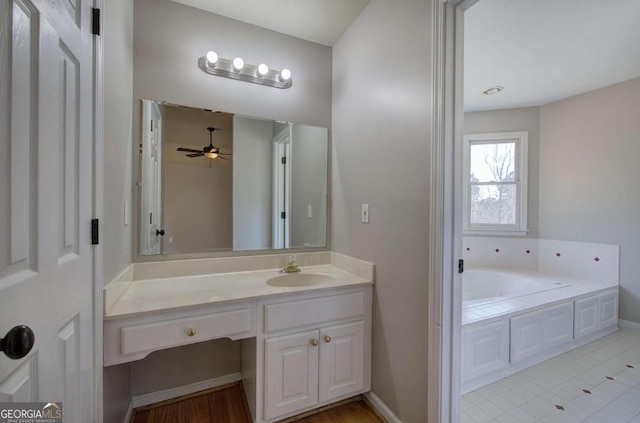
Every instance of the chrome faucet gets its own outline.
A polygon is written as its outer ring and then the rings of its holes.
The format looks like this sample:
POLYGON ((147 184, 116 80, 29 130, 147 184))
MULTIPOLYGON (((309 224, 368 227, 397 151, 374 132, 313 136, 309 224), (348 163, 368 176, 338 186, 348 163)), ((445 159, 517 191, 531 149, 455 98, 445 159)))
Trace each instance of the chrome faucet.
POLYGON ((292 255, 288 257, 288 262, 280 272, 283 273, 295 273, 300 272, 300 268, 299 270, 295 257, 295 256, 292 255))

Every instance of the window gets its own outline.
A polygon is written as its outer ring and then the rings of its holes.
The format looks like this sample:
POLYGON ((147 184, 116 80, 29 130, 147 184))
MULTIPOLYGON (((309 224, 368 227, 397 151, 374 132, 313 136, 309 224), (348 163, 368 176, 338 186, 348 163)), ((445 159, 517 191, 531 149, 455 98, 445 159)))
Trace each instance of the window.
POLYGON ((506 235, 527 235, 527 154, 528 132, 510 132, 508 133, 474 134, 464 136, 464 170, 463 205, 464 219, 463 230, 465 234, 506 235))

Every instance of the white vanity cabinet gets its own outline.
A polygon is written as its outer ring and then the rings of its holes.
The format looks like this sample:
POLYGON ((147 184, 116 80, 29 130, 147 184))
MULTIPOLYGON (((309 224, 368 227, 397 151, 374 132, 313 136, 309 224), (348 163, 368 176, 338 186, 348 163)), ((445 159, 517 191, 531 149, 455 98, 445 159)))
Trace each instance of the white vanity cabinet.
POLYGON ((264 323, 266 333, 264 340, 264 421, 271 421, 368 391, 370 386, 371 286, 348 292, 342 292, 315 298, 301 298, 297 300, 265 305, 264 323))
MULTIPOLYGON (((330 258, 337 264, 322 264, 305 267, 300 274, 282 275, 276 267, 263 270, 217 273, 128 282, 124 291, 119 284, 105 288, 104 365, 110 366, 142 359, 154 351, 221 338, 240 340, 240 372, 226 376, 242 381, 253 423, 270 423, 369 391, 371 384, 371 320, 374 265, 331 252, 330 258)), ((249 267, 263 265, 266 258, 246 258, 235 264, 249 267)), ((229 271, 228 259, 212 259, 206 265, 219 265, 229 271)), ((186 392, 193 387, 179 387, 186 392)), ((208 383, 219 383, 211 379, 208 383)))

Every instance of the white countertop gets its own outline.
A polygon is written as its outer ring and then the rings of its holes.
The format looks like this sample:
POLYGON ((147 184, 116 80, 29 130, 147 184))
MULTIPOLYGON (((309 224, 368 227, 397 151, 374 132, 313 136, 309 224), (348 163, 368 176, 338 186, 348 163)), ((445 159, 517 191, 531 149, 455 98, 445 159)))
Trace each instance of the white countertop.
POLYGON ((267 286, 266 280, 281 275, 278 269, 264 269, 251 271, 220 273, 133 281, 115 301, 106 308, 104 319, 109 320, 134 316, 161 311, 171 311, 209 304, 220 304, 233 301, 250 300, 276 295, 307 292, 333 288, 373 284, 373 276, 358 275, 331 264, 300 267, 302 273, 326 274, 332 277, 325 283, 308 286, 292 287, 267 286))

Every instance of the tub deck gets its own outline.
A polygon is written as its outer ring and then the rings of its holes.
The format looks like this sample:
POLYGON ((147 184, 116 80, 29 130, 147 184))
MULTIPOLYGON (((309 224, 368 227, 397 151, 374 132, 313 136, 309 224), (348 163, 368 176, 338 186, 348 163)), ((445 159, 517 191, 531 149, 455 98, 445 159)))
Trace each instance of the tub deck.
POLYGON ((586 281, 564 277, 560 278, 548 275, 527 272, 525 276, 539 278, 549 281, 556 280, 570 285, 555 289, 497 300, 480 301, 476 304, 468 304, 462 308, 462 325, 475 324, 481 321, 487 321, 499 318, 511 313, 525 311, 532 311, 545 306, 592 294, 610 288, 618 288, 618 282, 598 281, 586 281))

